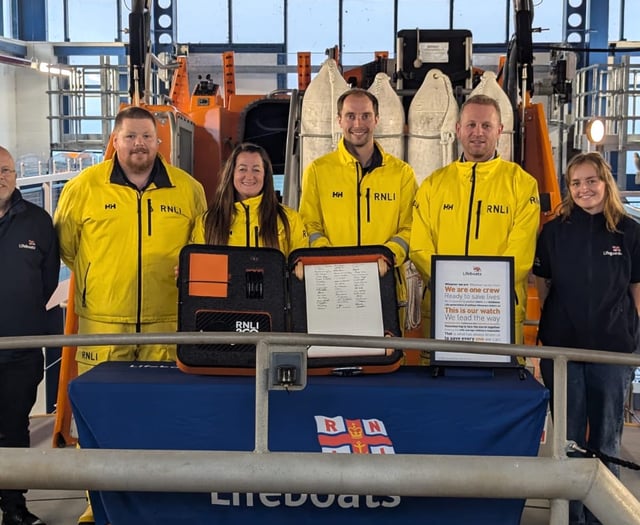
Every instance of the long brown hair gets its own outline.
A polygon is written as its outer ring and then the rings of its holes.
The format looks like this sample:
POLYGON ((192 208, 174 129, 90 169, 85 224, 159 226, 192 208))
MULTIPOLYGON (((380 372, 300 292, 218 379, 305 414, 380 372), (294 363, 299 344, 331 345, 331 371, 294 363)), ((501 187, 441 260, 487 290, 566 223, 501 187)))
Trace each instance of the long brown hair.
POLYGON ((603 157, 598 152, 590 152, 588 153, 580 153, 574 156, 567 165, 565 176, 565 181, 567 190, 563 199, 560 205, 559 215, 565 219, 570 215, 575 205, 570 190, 571 177, 576 167, 586 164, 590 165, 594 168, 599 179, 605 183, 605 189, 603 213, 606 220, 607 229, 612 232, 617 232, 617 225, 624 216, 628 215, 625 210, 620 197, 617 186, 610 167, 603 157))
POLYGON ((278 217, 284 226, 287 245, 290 238, 290 227, 284 207, 279 203, 273 184, 273 168, 267 153, 262 147, 251 143, 242 143, 235 147, 222 169, 220 184, 216 192, 213 203, 205 215, 205 239, 208 244, 227 245, 229 240, 230 230, 236 211, 235 202, 239 200, 233 184, 234 172, 238 156, 243 152, 252 153, 259 153, 262 159, 264 172, 264 182, 261 192, 262 198, 258 213, 259 219, 259 233, 263 246, 280 249, 278 234, 278 217))

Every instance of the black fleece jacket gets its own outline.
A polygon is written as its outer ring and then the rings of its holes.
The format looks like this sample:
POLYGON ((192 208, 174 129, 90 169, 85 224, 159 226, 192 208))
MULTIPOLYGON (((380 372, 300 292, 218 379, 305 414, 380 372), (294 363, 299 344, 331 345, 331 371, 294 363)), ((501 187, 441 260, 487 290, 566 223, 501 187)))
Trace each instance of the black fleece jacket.
POLYGON ((533 271, 536 276, 551 280, 551 287, 540 319, 539 337, 544 345, 624 352, 633 352, 636 348, 636 338, 638 327, 638 314, 629 290, 630 284, 640 282, 640 224, 625 216, 617 226, 618 232, 607 231, 605 218, 602 213, 591 215, 577 206, 566 219, 559 217, 545 225, 538 239, 533 271))
MULTIPOLYGON (((58 243, 51 217, 45 210, 23 199, 20 192, 17 188, 11 196, 10 208, 0 220, 0 336, 42 335, 47 333, 46 303, 58 284, 60 263, 58 243)), ((15 352, 3 350, 0 354, 0 362, 5 362, 13 358, 15 352)))

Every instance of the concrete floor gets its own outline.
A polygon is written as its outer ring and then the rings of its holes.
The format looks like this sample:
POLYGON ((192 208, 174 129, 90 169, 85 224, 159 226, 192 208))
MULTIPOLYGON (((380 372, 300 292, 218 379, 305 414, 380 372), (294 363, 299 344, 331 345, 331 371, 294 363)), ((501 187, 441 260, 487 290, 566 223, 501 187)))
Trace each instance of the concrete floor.
MULTIPOLYGON (((27 495, 29 509, 44 520, 49 525, 76 525, 78 516, 84 511, 86 506, 85 493, 81 491, 56 491, 30 490, 27 495)), ((636 420, 635 424, 626 424, 623 436, 622 458, 640 464, 640 420, 636 420)), ((37 416, 32 418, 31 428, 32 442, 32 447, 45 448, 51 447, 51 439, 53 424, 53 416, 37 416)), ((520 525, 547 525, 549 521, 549 502, 545 500, 529 500, 526 504, 520 525)), ((622 468, 621 480, 636 497, 640 500, 640 471, 622 468)), ((548 455, 548 445, 542 445, 540 455, 548 455)))

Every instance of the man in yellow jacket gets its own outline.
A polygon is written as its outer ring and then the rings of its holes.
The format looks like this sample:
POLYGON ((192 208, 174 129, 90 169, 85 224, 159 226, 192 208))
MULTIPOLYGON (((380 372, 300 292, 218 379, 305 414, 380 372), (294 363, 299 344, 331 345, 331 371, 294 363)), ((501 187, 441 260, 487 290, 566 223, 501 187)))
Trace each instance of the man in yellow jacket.
POLYGON ((406 295, 403 284, 404 274, 399 267, 407 260, 412 217, 412 205, 417 186, 414 171, 407 163, 385 152, 374 139, 374 131, 379 119, 378 102, 374 95, 363 89, 354 88, 343 93, 337 101, 338 122, 342 129, 343 135, 336 150, 313 161, 305 170, 299 211, 302 216, 311 247, 385 245, 394 253, 393 265, 398 269, 396 276, 398 280, 398 299, 402 300, 406 295))
MULTIPOLYGON (((206 210, 205 193, 200 183, 187 173, 166 163, 158 153, 158 138, 155 119, 149 111, 141 107, 128 107, 116 116, 113 133, 114 157, 84 170, 64 186, 53 220, 59 237, 62 260, 73 270, 75 277, 75 310, 78 316, 78 332, 82 334, 172 332, 177 328, 177 290, 174 273, 180 249, 188 242, 196 217, 206 210)), ((115 360, 126 361, 139 360, 168 361, 175 360, 175 345, 137 345, 122 346, 78 347, 76 358, 80 374, 100 362, 115 360)))
MULTIPOLYGON (((525 316, 528 274, 532 266, 540 214, 537 181, 517 164, 504 160, 497 155, 496 148, 502 129, 500 109, 495 99, 482 95, 477 95, 468 99, 462 106, 456 128, 457 138, 463 150, 460 159, 436 171, 424 180, 416 194, 410 245, 410 257, 421 274, 428 288, 431 275, 431 255, 513 256, 514 260, 516 343, 522 343, 522 327, 525 316)), ((422 308, 423 328, 427 337, 430 333, 431 311, 430 294, 427 288, 422 308)))

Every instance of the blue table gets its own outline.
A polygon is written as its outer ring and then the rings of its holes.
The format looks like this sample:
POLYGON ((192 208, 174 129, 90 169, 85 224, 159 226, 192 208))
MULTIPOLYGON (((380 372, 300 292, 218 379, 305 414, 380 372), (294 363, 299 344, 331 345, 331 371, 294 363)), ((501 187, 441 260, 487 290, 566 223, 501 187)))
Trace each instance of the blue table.
MULTIPOLYGON (((548 391, 528 374, 523 381, 513 369, 496 369, 493 376, 432 378, 427 368, 405 367, 390 375, 350 377, 310 377, 305 390, 288 393, 280 391, 270 392, 269 447, 270 451, 321 452, 316 416, 355 420, 387 431, 377 437, 389 441, 396 453, 536 456, 549 398, 548 391)), ((254 378, 241 377, 188 376, 173 366, 144 363, 104 363, 73 381, 68 388, 82 448, 101 448, 252 451, 254 442, 254 378)), ((92 494, 97 524, 125 525, 228 524, 268 523, 290 524, 323 523, 361 525, 404 523, 519 525, 524 500, 464 499, 286 495, 270 496, 266 507, 258 495, 100 492, 92 494)))

